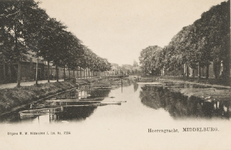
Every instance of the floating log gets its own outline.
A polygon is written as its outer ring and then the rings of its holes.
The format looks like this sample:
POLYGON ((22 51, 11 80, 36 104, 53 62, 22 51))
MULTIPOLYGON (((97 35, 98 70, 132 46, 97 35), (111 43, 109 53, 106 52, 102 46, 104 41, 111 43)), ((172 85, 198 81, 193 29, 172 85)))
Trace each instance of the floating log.
POLYGON ((117 102, 121 103, 125 103, 127 101, 103 101, 105 102, 99 101, 89 100, 85 100, 71 99, 62 99, 60 100, 46 100, 46 102, 69 102, 84 103, 97 103, 95 102, 100 103, 105 103, 109 102, 110 104, 110 102, 114 103, 117 102))
POLYGON ((100 97, 98 98, 90 98, 76 99, 56 99, 46 100, 46 102, 72 102, 85 101, 93 101, 91 100, 95 101, 93 100, 99 100, 97 101, 105 99, 103 98, 105 97, 100 97))
POLYGON ((62 107, 95 107, 99 106, 112 105, 121 105, 121 102, 110 102, 106 103, 94 103, 90 104, 76 105, 66 105, 62 107))

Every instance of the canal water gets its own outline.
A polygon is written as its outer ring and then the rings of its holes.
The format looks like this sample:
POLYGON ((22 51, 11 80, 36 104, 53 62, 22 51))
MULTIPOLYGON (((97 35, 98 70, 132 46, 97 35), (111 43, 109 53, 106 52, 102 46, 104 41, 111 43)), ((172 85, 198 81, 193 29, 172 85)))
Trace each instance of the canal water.
POLYGON ((1 119, 0 128, 0 138, 6 142, 1 145, 7 149, 13 149, 19 147, 26 149, 90 149, 108 150, 129 149, 133 150, 170 149, 211 149, 221 149, 230 148, 230 143, 225 139, 230 137, 231 131, 230 111, 229 108, 230 105, 228 101, 221 101, 214 103, 203 101, 197 98, 189 99, 181 95, 172 93, 164 88, 153 85, 139 85, 135 83, 126 87, 114 89, 99 89, 95 90, 87 86, 78 91, 78 94, 70 94, 70 92, 57 96, 49 100, 33 104, 23 108, 27 110, 36 109, 47 109, 44 111, 30 115, 24 114, 25 110, 21 110, 13 113, 1 119), (61 101, 71 95, 78 98, 80 102, 70 101, 61 101), (7 140, 16 143, 12 145, 7 145, 7 140), (59 102, 55 102, 58 98, 59 102))

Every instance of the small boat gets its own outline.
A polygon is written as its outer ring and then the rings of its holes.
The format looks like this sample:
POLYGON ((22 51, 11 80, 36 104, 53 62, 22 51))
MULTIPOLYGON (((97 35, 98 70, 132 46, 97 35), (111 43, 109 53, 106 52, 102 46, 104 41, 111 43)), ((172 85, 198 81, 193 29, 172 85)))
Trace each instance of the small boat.
POLYGON ((20 118, 22 119, 31 118, 35 118, 35 117, 43 115, 49 113, 54 113, 59 112, 63 109, 60 107, 56 107, 58 108, 51 108, 35 109, 31 109, 27 110, 19 111, 20 118))

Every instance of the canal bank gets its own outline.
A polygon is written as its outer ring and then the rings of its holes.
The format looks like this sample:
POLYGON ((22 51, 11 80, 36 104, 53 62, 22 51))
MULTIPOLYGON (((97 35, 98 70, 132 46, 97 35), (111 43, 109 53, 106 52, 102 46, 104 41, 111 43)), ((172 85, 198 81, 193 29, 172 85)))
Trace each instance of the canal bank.
MULTIPOLYGON (((1 134, 10 140, 20 139, 29 143, 36 140, 36 143, 43 143, 40 145, 50 145, 48 149, 58 149, 63 146, 63 139, 69 145, 75 149, 91 149, 93 145, 97 149, 107 149, 109 144, 103 144, 96 140, 100 136, 100 140, 104 143, 110 143, 110 149, 142 149, 146 145, 150 147, 159 147, 156 149, 170 149, 169 145, 172 147, 180 146, 184 149, 188 149, 195 144, 202 144, 212 140, 208 138, 213 136, 212 142, 214 143, 225 137, 230 130, 230 119, 225 118, 218 112, 206 111, 206 104, 199 109, 194 109, 194 101, 187 102, 187 105, 182 101, 170 99, 167 97, 163 100, 162 94, 172 96, 166 91, 161 91, 153 89, 143 89, 143 85, 139 85, 135 83, 123 88, 123 91, 119 88, 111 90, 105 94, 105 98, 101 101, 102 103, 127 101, 119 105, 110 105, 90 107, 65 107, 66 103, 63 103, 64 109, 62 112, 51 112, 29 119, 11 119, 3 120, 0 124, 1 129, 7 131, 1 134), (10 137, 7 132, 22 132, 23 135, 10 137), (201 137, 200 143, 188 142, 188 145, 180 145, 183 143, 187 143, 188 140, 193 141, 197 137, 201 137), (193 132, 187 129, 193 128, 199 128, 203 129, 203 132, 193 132), (205 130, 208 126, 220 130, 211 132, 205 130), (30 133, 33 132, 49 132, 45 135, 35 135, 30 133), (173 143, 167 144, 163 144, 167 140, 175 139, 173 143), (177 130, 180 132, 169 132, 163 133, 167 130, 177 130), (148 132, 149 129, 156 131, 165 131, 163 132, 148 132), (208 113, 213 113, 211 119, 208 113), (64 134, 67 130, 71 134, 64 134), (158 95, 158 91, 161 97, 157 99, 158 95), (24 135, 25 131, 30 135, 24 135), (217 117, 214 114, 219 113, 217 117), (76 142, 72 142, 74 138, 76 142), (52 141, 59 141, 55 143, 52 141), (157 107, 154 107, 155 103, 157 107)), ((217 150, 220 147, 220 143, 215 145, 217 150)), ((96 95, 96 92, 88 93, 92 96, 96 95)), ((40 146, 36 149, 43 149, 47 147, 40 146)), ((222 142, 221 144, 228 146, 227 142, 222 142)), ((101 92, 108 91, 105 89, 100 89, 101 92)), ((25 144, 24 147, 29 146, 25 144)), ((17 111, 15 114, 18 115, 17 111)))
POLYGON ((88 78, 86 79, 73 79, 60 82, 46 83, 36 85, 26 86, 12 88, 0 89, 0 116, 4 115, 8 115, 7 114, 25 107, 26 106, 35 102, 42 101, 56 96, 57 95, 77 89, 82 86, 85 85, 89 85, 89 83, 92 87, 99 88, 107 88, 114 89, 120 87, 122 83, 124 87, 125 86, 130 84, 130 79, 128 78, 121 79, 119 78, 88 78))
POLYGON ((164 77, 165 78, 156 76, 154 77, 143 77, 139 79, 139 83, 140 82, 144 84, 152 83, 160 83, 163 87, 167 88, 172 92, 179 92, 184 95, 189 97, 193 96, 207 100, 231 100, 230 95, 231 97, 231 87, 226 85, 223 85, 206 83, 198 81, 199 82, 183 80, 164 77))
POLYGON ((192 114, 192 116, 198 116, 197 113, 210 116, 212 111, 214 114, 219 115, 229 118, 230 114, 231 104, 231 90, 230 86, 221 85, 205 83, 196 82, 192 82, 181 80, 177 80, 158 77, 144 77, 139 80, 138 84, 145 85, 142 89, 147 93, 145 99, 147 98, 149 99, 144 101, 148 104, 150 103, 153 104, 152 107, 157 108, 161 107, 167 110, 169 110, 171 115, 175 117, 180 116, 187 114, 187 115, 192 114), (190 108, 187 107, 190 105, 190 108), (171 103, 171 105, 167 104, 171 103))
POLYGON ((69 90, 78 86, 72 82, 68 82, 64 81, 62 82, 48 83, 35 85, 29 86, 20 87, 20 88, 2 89, 0 91, 0 114, 3 115, 21 108, 33 102, 33 101, 37 101, 45 99, 55 95, 56 94, 69 90))

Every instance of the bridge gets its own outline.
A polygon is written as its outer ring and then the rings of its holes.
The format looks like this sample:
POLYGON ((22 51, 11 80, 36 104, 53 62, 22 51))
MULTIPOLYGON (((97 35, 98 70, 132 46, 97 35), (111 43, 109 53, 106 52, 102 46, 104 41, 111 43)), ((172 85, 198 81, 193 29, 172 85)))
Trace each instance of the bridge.
POLYGON ((104 76, 107 78, 120 78, 129 77, 129 75, 113 75, 109 76, 104 76))

